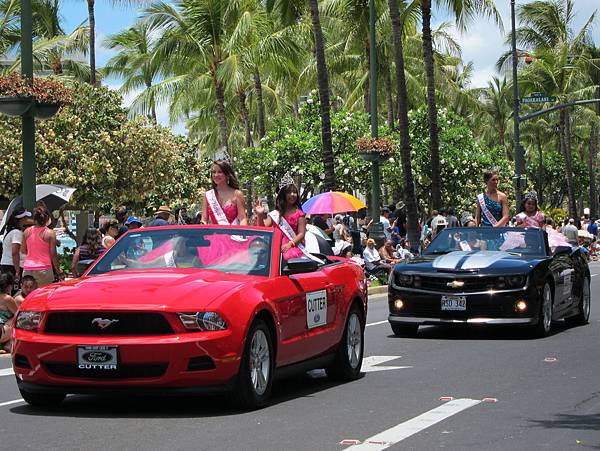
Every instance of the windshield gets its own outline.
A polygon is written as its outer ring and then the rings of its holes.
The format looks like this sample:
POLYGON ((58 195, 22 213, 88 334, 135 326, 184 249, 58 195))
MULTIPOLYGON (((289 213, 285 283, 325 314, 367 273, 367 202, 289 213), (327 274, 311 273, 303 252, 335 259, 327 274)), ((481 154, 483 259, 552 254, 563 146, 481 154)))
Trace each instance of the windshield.
POLYGON ((176 228, 147 230, 140 229, 126 234, 104 254, 90 272, 89 275, 132 269, 149 268, 202 268, 215 270, 227 273, 269 276, 270 271, 272 240, 273 233, 254 230, 187 227, 176 228))
POLYGON ((503 251, 525 255, 545 255, 545 246, 543 235, 539 229, 475 227, 468 228, 454 228, 441 231, 426 249, 423 255, 430 255, 443 254, 454 251, 503 251))

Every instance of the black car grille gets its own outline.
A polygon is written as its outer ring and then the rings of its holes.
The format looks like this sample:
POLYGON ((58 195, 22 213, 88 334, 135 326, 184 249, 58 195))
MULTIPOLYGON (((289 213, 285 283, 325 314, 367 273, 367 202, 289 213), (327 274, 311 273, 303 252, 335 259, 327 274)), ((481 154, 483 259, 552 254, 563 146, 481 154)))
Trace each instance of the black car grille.
POLYGON ((120 364, 116 370, 103 370, 79 369, 77 365, 72 364, 54 363, 45 363, 44 365, 48 372, 54 375, 64 377, 75 378, 96 379, 100 380, 117 379, 159 378, 167 371, 168 363, 141 364, 129 365, 120 364))
POLYGON ((96 336, 112 336, 151 335, 163 335, 172 334, 173 330, 165 317, 159 313, 121 312, 52 312, 48 314, 43 332, 50 334, 96 336), (104 328, 100 328, 101 320, 115 320, 104 328))
POLYGON ((421 289, 452 293, 459 292, 463 292, 467 293, 472 292, 480 292, 495 289, 504 289, 505 287, 499 285, 499 279, 496 277, 470 277, 451 279, 452 278, 439 277, 419 276, 421 289), (457 287, 449 286, 447 285, 455 280, 459 280, 465 283, 462 287, 457 287))

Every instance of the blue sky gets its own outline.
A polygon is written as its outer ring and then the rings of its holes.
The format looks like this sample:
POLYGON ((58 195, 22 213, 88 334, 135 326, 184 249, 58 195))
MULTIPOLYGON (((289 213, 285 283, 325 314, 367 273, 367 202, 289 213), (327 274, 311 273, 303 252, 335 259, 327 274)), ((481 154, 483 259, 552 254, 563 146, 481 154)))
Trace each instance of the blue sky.
MULTIPOLYGON (((475 69, 472 81, 472 87, 483 87, 495 72, 495 62, 504 50, 504 35, 491 21, 480 19, 474 23, 470 25, 467 33, 461 34, 455 31, 455 36, 462 47, 463 58, 464 62, 473 61, 475 69)), ((111 57, 111 51, 102 47, 102 42, 106 36, 124 29, 134 22, 138 14, 138 9, 131 7, 115 6, 112 1, 96 1, 95 7, 97 34, 97 64, 100 68, 111 57)), ((66 29, 70 31, 82 22, 87 19, 87 2, 81 0, 77 2, 65 1, 62 6, 66 29)), ((574 0, 576 15, 575 26, 579 29, 595 9, 600 9, 600 0, 574 0)), ((510 28, 510 0, 495 0, 506 29, 510 28)), ((600 46, 600 18, 598 16, 593 33, 595 42, 600 46)), ((167 126, 167 112, 163 105, 159 110, 159 121, 167 126)), ((448 16, 443 10, 436 14, 436 23, 448 20, 448 16)), ((106 84, 116 88, 120 85, 119 80, 106 80, 106 84)), ((517 5, 529 2, 529 0, 517 0, 517 5)), ((177 125, 176 131, 181 132, 181 126, 177 125)))

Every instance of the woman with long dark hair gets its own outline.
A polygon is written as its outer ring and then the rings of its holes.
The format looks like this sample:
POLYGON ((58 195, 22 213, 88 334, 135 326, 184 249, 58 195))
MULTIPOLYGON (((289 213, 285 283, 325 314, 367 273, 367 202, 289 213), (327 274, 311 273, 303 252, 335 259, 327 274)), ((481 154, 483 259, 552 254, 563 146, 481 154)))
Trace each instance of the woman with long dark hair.
POLYGON ((215 160, 211 169, 211 181, 212 189, 204 194, 201 224, 207 224, 209 223, 223 225, 247 225, 246 210, 246 204, 244 196, 240 189, 240 185, 230 163, 225 160, 215 160))
POLYGON ((538 204, 537 193, 534 191, 529 191, 524 197, 521 207, 521 212, 514 217, 517 227, 527 227, 544 228, 545 215, 539 210, 538 204))
POLYGON ((15 285, 18 285, 21 274, 21 270, 25 256, 22 252, 23 230, 27 221, 31 219, 31 213, 21 207, 16 209, 11 215, 7 223, 7 232, 3 238, 2 253, 0 261, 0 273, 11 273, 15 279, 15 285))
POLYGON ((486 190, 477 196, 477 201, 476 222, 477 226, 498 227, 503 227, 508 223, 509 217, 509 211, 507 197, 504 193, 498 190, 499 178, 498 172, 493 168, 484 172, 483 179, 486 185, 486 190))
POLYGON ((23 276, 30 275, 37 281, 39 288, 54 282, 55 272, 60 280, 64 279, 64 275, 60 268, 57 252, 57 243, 55 231, 47 227, 50 221, 50 214, 44 202, 38 202, 33 211, 33 215, 34 225, 25 230, 23 237, 23 251, 26 256, 23 265, 23 276))
POLYGON ((102 235, 99 229, 95 228, 89 228, 85 232, 80 245, 76 250, 73 255, 71 267, 73 274, 77 275, 77 263, 81 260, 95 260, 107 250, 102 243, 102 235))

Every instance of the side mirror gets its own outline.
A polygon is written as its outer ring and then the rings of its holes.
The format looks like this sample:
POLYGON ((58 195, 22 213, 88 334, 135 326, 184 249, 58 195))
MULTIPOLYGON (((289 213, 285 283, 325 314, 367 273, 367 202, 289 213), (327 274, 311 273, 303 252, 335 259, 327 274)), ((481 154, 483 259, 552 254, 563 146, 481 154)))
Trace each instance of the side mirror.
POLYGON ((282 272, 285 275, 290 275, 295 274, 312 272, 318 270, 318 262, 310 259, 298 258, 293 258, 288 260, 286 266, 283 267, 282 272))
POLYGON ((573 250, 571 246, 564 245, 560 245, 555 248, 554 255, 569 254, 571 254, 573 250))
POLYGON ((90 260, 82 260, 78 261, 76 268, 76 276, 79 277, 90 267, 95 260, 88 259, 90 260))

